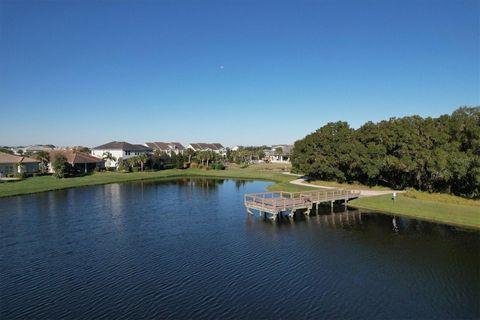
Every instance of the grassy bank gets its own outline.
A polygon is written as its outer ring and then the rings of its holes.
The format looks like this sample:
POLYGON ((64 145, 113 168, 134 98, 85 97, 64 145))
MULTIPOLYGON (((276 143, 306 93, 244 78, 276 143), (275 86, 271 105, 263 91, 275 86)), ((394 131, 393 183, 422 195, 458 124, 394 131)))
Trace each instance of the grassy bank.
MULTIPOLYGON (((59 179, 49 176, 32 177, 21 181, 0 183, 0 197, 12 196, 70 188, 104 184, 128 182, 142 180, 169 180, 179 178, 227 178, 249 180, 262 180, 275 182, 267 188, 271 191, 285 191, 292 192, 318 189, 296 185, 288 183, 298 177, 281 173, 286 168, 277 166, 254 165, 246 168, 234 167, 219 171, 213 170, 208 171, 197 169, 180 170, 176 169, 151 172, 138 172, 128 173, 108 172, 96 173, 82 177, 59 179)), ((394 203, 389 195, 362 198, 351 201, 350 205, 359 208, 397 215, 401 215, 419 219, 459 226, 480 229, 480 201, 460 199, 450 196, 409 191, 406 195, 399 195, 394 203)))
POLYGON ((393 190, 387 187, 377 186, 372 186, 372 187, 360 184, 339 183, 339 182, 332 181, 316 180, 312 180, 308 183, 315 185, 328 187, 341 188, 351 189, 362 190, 369 190, 386 191, 393 190))
POLYGON ((268 188, 273 190, 296 191, 310 190, 310 188, 290 184, 287 182, 296 178, 296 177, 283 174, 279 172, 268 170, 268 171, 252 168, 235 168, 224 170, 212 170, 208 171, 196 169, 192 169, 180 170, 176 169, 151 172, 134 172, 130 173, 108 172, 95 173, 88 176, 59 179, 49 176, 32 177, 21 181, 0 183, 0 197, 4 197, 56 190, 70 188, 113 183, 118 183, 145 180, 187 178, 203 177, 210 178, 229 178, 251 180, 263 180, 275 182, 280 185, 273 185, 268 188))
POLYGON ((398 196, 394 203, 391 198, 391 195, 381 195, 383 196, 368 197, 356 199, 349 202, 350 205, 357 208, 364 209, 419 219, 451 225, 465 227, 480 230, 480 207, 469 205, 462 205, 429 200, 418 199, 409 197, 402 195, 398 196))

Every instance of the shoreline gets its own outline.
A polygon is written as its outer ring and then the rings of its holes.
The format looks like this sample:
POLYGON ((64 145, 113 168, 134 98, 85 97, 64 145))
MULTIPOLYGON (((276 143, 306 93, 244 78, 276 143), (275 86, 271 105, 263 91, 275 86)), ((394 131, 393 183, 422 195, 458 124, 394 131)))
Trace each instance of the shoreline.
MULTIPOLYGON (((153 172, 134 172, 130 173, 104 172, 78 177, 59 179, 49 176, 32 177, 21 181, 0 183, 0 198, 18 196, 74 188, 117 183, 125 183, 138 181, 173 180, 184 178, 192 178, 227 179, 269 181, 274 183, 267 187, 267 191, 283 191, 290 192, 314 190, 318 190, 318 188, 292 183, 299 177, 279 172, 258 171, 239 169, 213 170, 208 171, 197 169, 170 169, 153 172)), ((406 197, 400 195, 394 204, 390 199, 390 194, 360 198, 350 201, 348 205, 354 208, 387 214, 400 216, 476 230, 480 230, 480 207, 414 199, 406 197)))
MULTIPOLYGON (((273 189, 280 188, 296 177, 283 174, 279 172, 252 171, 234 170, 209 170, 209 171, 197 169, 170 169, 161 171, 147 172, 134 172, 130 173, 108 172, 96 173, 80 177, 58 179, 48 175, 35 177, 31 177, 21 181, 0 183, 0 198, 19 196, 44 192, 55 191, 65 189, 126 182, 158 180, 173 180, 183 178, 210 178, 227 179, 250 180, 258 180, 274 182, 275 183, 267 187, 273 189)), ((313 190, 313 188, 302 186, 296 186, 292 185, 287 187, 293 192, 298 191, 313 190)))

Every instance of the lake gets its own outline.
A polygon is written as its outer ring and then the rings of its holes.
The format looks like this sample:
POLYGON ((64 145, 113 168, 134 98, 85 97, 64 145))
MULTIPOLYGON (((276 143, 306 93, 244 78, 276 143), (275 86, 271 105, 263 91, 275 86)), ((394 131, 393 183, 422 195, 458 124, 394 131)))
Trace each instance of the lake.
POLYGON ((0 313, 1 319, 48 318, 79 318, 102 319, 153 318, 165 319, 206 318, 229 319, 408 318, 480 318, 480 233, 432 223, 409 219, 336 207, 332 213, 329 205, 321 209, 318 215, 274 222, 247 214, 243 204, 243 193, 263 192, 269 183, 226 180, 183 179, 176 181, 139 182, 88 187, 0 199, 0 244, 1 250, 0 313))

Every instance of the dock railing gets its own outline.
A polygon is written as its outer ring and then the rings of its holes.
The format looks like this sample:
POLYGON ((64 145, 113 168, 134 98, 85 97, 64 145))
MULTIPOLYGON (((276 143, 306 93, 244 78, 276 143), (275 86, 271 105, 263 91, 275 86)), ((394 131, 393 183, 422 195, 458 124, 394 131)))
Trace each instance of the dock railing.
POLYGON ((309 207, 315 203, 330 202, 338 200, 347 200, 358 197, 360 194, 360 190, 342 189, 327 190, 318 190, 298 192, 285 192, 281 191, 246 194, 244 196, 244 202, 246 207, 263 211, 272 212, 292 210, 309 207))

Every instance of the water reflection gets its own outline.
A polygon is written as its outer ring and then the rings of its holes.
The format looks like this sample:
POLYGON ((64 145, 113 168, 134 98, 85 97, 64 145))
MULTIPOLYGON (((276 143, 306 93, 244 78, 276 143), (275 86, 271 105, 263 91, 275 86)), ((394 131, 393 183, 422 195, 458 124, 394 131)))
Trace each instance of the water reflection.
POLYGON ((300 213, 292 219, 285 217, 274 223, 257 214, 253 216, 245 213, 242 194, 264 191, 269 182, 257 182, 197 179, 181 179, 177 181, 148 181, 81 188, 12 198, 0 199, 0 268, 3 272, 0 283, 1 319, 50 318, 69 318, 80 313, 85 318, 177 318, 263 319, 272 318, 363 318, 367 319, 402 318, 478 318, 480 293, 480 243, 479 234, 427 222, 351 209, 345 210, 345 206, 320 206, 310 217, 300 213), (266 303, 262 297, 274 297, 266 303), (289 302, 282 298, 288 293, 289 302))

